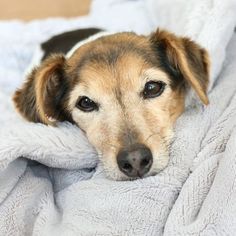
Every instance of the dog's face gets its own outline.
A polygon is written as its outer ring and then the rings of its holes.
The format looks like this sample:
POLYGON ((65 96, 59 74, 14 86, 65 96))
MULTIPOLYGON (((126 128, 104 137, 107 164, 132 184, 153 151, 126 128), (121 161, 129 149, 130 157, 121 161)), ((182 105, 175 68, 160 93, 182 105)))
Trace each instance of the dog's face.
POLYGON ((118 180, 125 179, 130 179, 156 174, 168 164, 168 148, 172 134, 173 126, 178 116, 183 112, 186 89, 191 86, 206 105, 208 101, 206 94, 209 74, 208 65, 208 56, 205 50, 188 39, 178 37, 165 31, 158 31, 148 37, 138 35, 131 33, 121 33, 103 37, 84 45, 77 49, 71 57, 66 59, 61 55, 53 55, 32 72, 23 88, 16 92, 14 99, 17 108, 24 117, 31 121, 53 124, 57 121, 69 121, 77 124, 85 133, 92 144, 96 149, 108 177, 118 180))

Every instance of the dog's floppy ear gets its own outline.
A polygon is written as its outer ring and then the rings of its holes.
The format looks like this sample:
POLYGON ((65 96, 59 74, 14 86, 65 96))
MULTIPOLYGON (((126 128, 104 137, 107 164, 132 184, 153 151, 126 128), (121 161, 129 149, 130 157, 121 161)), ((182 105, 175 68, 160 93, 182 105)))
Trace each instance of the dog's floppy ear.
POLYGON ((38 67, 33 70, 26 80, 22 88, 18 89, 15 93, 13 99, 15 106, 22 116, 28 120, 34 122, 39 122, 47 124, 53 124, 57 121, 63 121, 67 119, 67 115, 63 110, 62 98, 65 94, 68 87, 67 80, 65 76, 65 72, 66 60, 63 55, 57 54, 59 55, 53 55, 46 60, 38 67))
POLYGON ((196 43, 187 38, 183 37, 178 37, 173 34, 163 30, 157 29, 157 31, 151 35, 150 39, 155 49, 158 53, 160 63, 174 78, 177 82, 177 83, 184 79, 194 89, 198 96, 206 106, 209 102, 207 95, 207 90, 209 82, 209 64, 210 66, 209 57, 207 51, 201 47, 196 43))

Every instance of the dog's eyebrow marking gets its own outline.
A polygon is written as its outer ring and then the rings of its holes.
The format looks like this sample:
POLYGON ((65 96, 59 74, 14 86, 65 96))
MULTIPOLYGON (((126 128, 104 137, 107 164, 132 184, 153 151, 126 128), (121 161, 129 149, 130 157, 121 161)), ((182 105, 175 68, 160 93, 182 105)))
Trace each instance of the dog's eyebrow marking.
POLYGON ((170 82, 168 75, 163 71, 159 69, 155 68, 152 68, 145 70, 142 76, 145 82, 147 82, 149 80, 160 80, 165 82, 169 84, 170 82))

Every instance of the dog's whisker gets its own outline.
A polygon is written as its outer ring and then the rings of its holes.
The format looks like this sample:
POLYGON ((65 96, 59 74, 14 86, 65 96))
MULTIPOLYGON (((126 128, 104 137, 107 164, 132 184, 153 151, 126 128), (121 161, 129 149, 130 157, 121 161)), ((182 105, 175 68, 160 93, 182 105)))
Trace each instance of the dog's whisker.
POLYGON ((154 136, 159 135, 160 137, 160 132, 155 132, 157 133, 153 133, 146 138, 145 141, 145 142, 149 142, 147 141, 154 136))

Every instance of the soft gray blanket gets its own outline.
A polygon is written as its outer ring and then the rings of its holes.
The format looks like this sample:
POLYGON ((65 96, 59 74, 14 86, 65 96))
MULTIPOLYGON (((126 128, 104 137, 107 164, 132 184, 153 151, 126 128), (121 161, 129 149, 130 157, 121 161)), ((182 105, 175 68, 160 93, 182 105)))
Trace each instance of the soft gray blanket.
MULTIPOLYGON (((10 96, 16 85, 22 82, 23 72, 30 60, 35 45, 41 40, 61 29, 67 29, 89 25, 95 25, 96 14, 90 17, 77 20, 66 21, 61 19, 43 22, 34 22, 27 25, 16 22, 0 24, 0 30, 5 33, 0 40, 0 86, 0 235, 112 235, 149 235, 235 235, 236 229, 236 93, 236 35, 233 36, 227 48, 225 61, 222 69, 222 62, 224 57, 216 59, 218 40, 212 40, 217 35, 212 24, 212 34, 208 33, 211 44, 206 40, 206 34, 195 33, 196 38, 207 44, 213 59, 213 74, 217 75, 221 69, 220 76, 212 76, 212 87, 209 93, 210 105, 205 108, 194 99, 191 100, 185 112, 179 119, 175 128, 176 132, 171 147, 171 159, 168 167, 158 175, 139 180, 122 182, 108 180, 104 176, 103 171, 97 160, 96 152, 78 128, 70 124, 60 124, 58 128, 25 122, 14 112, 10 96)), ((222 24, 220 37, 225 38, 219 51, 223 55, 229 39, 232 35, 232 23, 228 20, 228 24, 222 24)), ((226 22, 229 15, 229 4, 227 10, 216 8, 220 12, 224 12, 226 22)), ((214 8, 216 1, 212 1, 211 7, 217 12, 214 8)), ((137 1, 139 11, 141 1, 137 1)), ((93 4, 100 4, 98 0, 93 4)), ((126 2, 131 5, 131 0, 126 2)), ((204 1, 198 2, 204 5, 204 1)), ((150 3, 155 1, 145 1, 150 3)))

